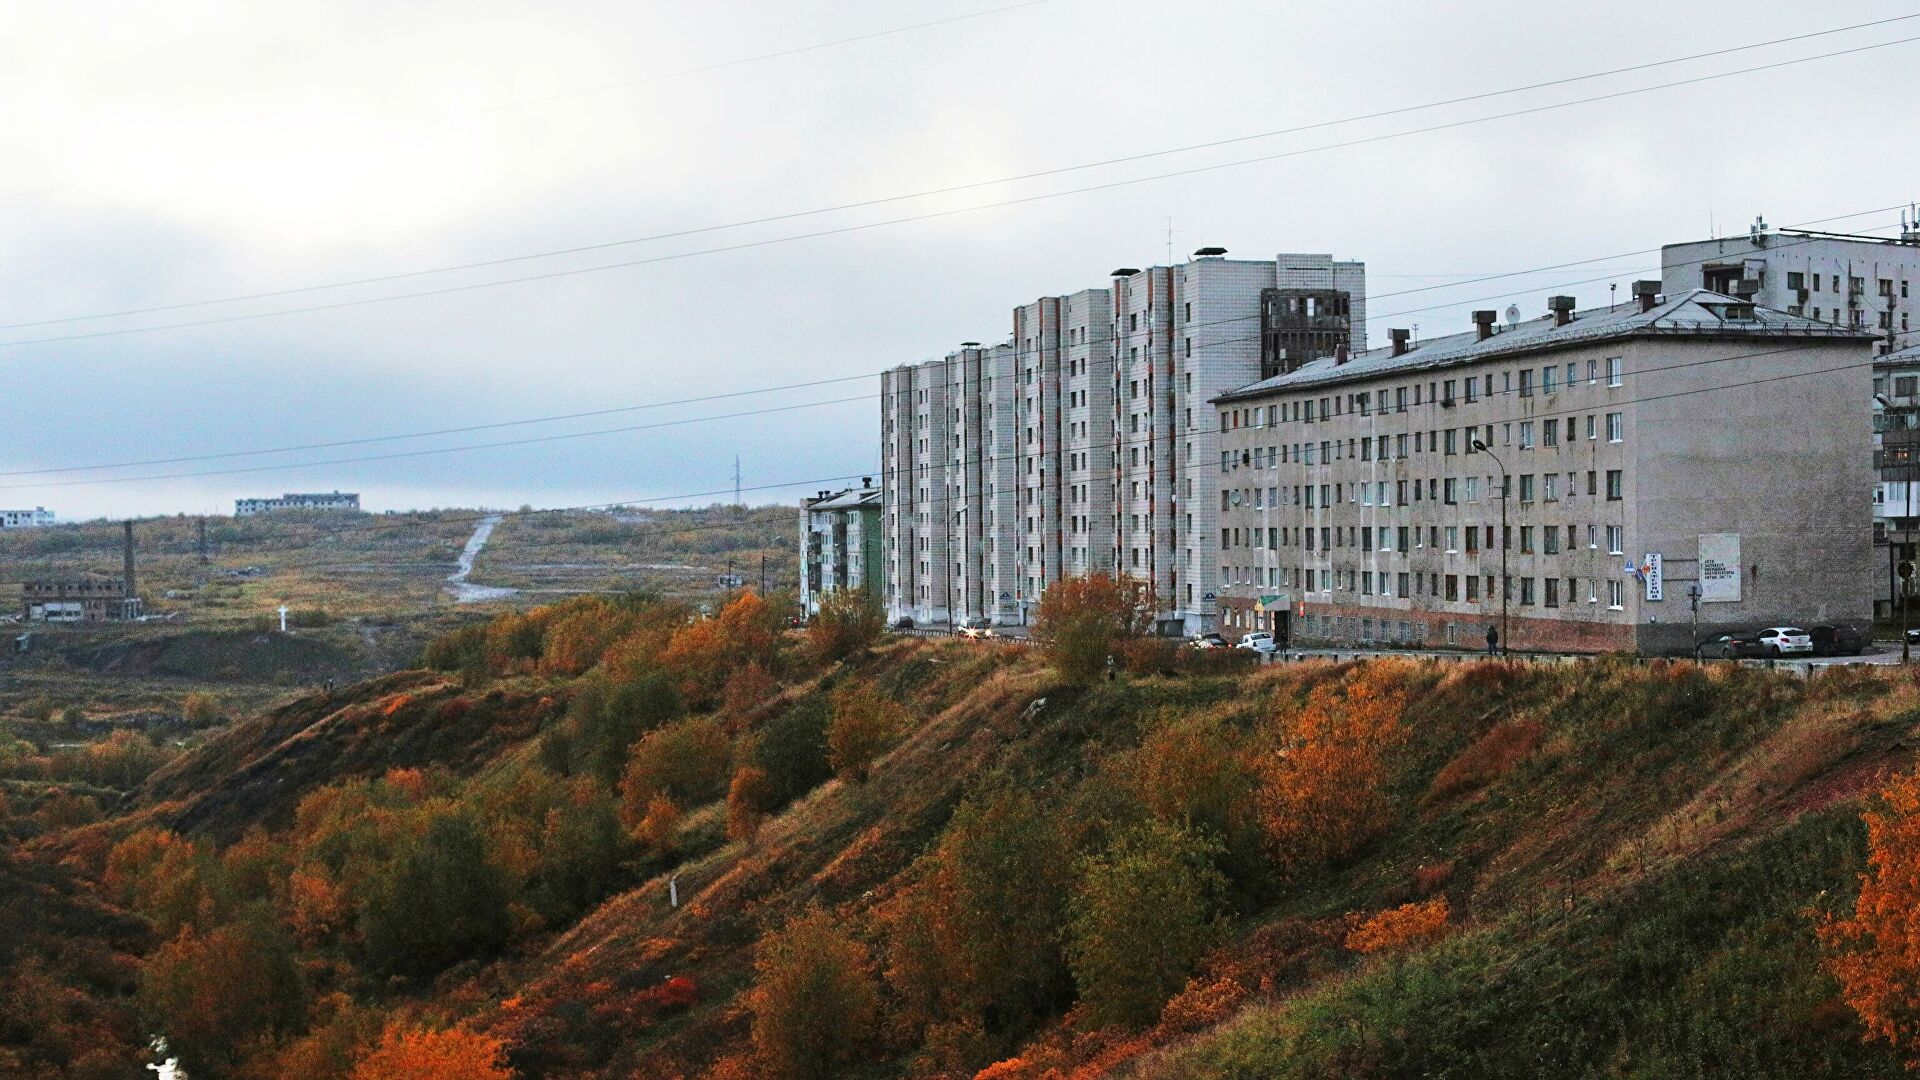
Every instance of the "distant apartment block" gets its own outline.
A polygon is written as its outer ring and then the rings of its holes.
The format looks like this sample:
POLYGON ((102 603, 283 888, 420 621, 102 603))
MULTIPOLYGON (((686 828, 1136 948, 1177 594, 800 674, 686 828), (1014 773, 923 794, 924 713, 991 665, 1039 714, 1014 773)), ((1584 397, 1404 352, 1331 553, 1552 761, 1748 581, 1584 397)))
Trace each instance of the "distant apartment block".
POLYGON ((1800 317, 1874 333, 1882 340, 1884 352, 1916 343, 1920 298, 1913 291, 1920 278, 1920 222, 1904 223, 1898 239, 1800 230, 1773 231, 1757 220, 1746 236, 1670 244, 1662 247, 1662 291, 1675 296, 1700 287, 1800 317))
POLYGON ((802 500, 800 518, 802 553, 800 600, 804 613, 810 617, 818 613, 822 599, 836 592, 877 587, 882 548, 880 524, 881 492, 868 478, 861 487, 834 492, 820 491, 814 498, 802 500))
POLYGON ((1322 358, 1213 397, 1212 422, 1224 432, 1211 462, 1213 505, 1191 509, 1213 532, 1226 633, 1267 630, 1294 642, 1479 646, 1506 611, 1512 647, 1576 651, 1684 651, 1693 641, 1688 588, 1701 588, 1700 632, 1788 623, 1858 622, 1872 615, 1876 560, 1865 493, 1873 485, 1864 445, 1874 329, 1756 306, 1750 299, 1694 289, 1663 298, 1652 281, 1635 283, 1633 303, 1576 313, 1572 297, 1552 297, 1548 316, 1498 325, 1493 311, 1477 312, 1470 332, 1415 342, 1407 330, 1393 329, 1387 349, 1322 358))
POLYGON ((1889 615, 1897 610, 1892 604, 1899 594, 1898 563, 1902 560, 1913 560, 1920 551, 1920 437, 1920 345, 1914 345, 1875 358, 1873 370, 1873 459, 1876 472, 1873 500, 1875 542, 1889 545, 1883 570, 1882 600, 1876 603, 1877 611, 1889 615))
POLYGON ((54 525, 55 515, 43 507, 37 507, 33 509, 0 510, 0 529, 11 528, 21 528, 44 527, 54 525))
POLYGON ((131 593, 126 578, 88 574, 72 578, 29 581, 22 583, 22 614, 26 620, 34 622, 73 623, 124 620, 138 618, 142 612, 141 601, 131 593))
POLYGON ((1218 577, 1212 542, 1218 476, 1196 465, 1215 458, 1210 397, 1301 365, 1365 336, 1365 266, 1320 255, 1282 255, 1270 260, 1228 260, 1221 248, 1202 248, 1185 264, 1114 271, 1109 286, 1042 298, 1013 309, 1010 338, 1000 346, 965 345, 941 359, 896 368, 882 375, 882 502, 886 601, 890 614, 937 624, 981 616, 1003 625, 1029 622, 1046 587, 1064 577, 1096 572, 1127 574, 1151 583, 1157 620, 1163 632, 1210 630, 1217 615, 1218 577))
POLYGON ((280 511, 360 511, 360 496, 356 493, 344 493, 335 491, 328 493, 288 493, 276 498, 236 499, 236 517, 245 517, 280 511))

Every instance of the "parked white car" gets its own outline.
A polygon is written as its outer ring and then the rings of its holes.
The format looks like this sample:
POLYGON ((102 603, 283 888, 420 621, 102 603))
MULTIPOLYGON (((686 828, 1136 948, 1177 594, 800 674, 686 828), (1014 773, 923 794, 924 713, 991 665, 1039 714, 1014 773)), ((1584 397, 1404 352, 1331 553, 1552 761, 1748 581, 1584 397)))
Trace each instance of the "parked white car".
POLYGON ((1774 655, 1809 654, 1813 653, 1813 645, 1810 633, 1797 627, 1782 626, 1767 628, 1760 633, 1755 641, 1764 650, 1774 655))
POLYGON ((1272 654, 1278 652, 1278 646, 1270 632, 1261 631, 1244 635, 1237 644, 1235 648, 1246 649, 1263 654, 1272 654))
POLYGON ((958 628, 961 635, 967 638, 991 638, 995 636, 995 632, 990 621, 984 618, 973 618, 961 621, 958 628))

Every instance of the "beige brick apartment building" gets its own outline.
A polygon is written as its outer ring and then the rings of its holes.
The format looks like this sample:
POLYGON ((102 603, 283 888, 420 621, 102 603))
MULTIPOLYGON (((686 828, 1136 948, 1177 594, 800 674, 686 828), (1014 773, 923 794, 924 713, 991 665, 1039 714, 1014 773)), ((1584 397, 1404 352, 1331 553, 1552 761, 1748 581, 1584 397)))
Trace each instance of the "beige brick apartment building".
POLYGON ((1865 620, 1872 613, 1873 566, 1870 441, 1872 333, 1700 290, 1662 299, 1654 282, 1642 282, 1629 305, 1576 313, 1570 297, 1553 297, 1548 317, 1496 326, 1495 312, 1478 312, 1471 332, 1417 343, 1397 329, 1390 348, 1317 360, 1214 398, 1219 429, 1217 544, 1223 633, 1268 629, 1297 642, 1483 645, 1486 628, 1501 624, 1503 579, 1513 648, 1679 652, 1692 642, 1689 586, 1701 588, 1700 634, 1724 627, 1865 620))

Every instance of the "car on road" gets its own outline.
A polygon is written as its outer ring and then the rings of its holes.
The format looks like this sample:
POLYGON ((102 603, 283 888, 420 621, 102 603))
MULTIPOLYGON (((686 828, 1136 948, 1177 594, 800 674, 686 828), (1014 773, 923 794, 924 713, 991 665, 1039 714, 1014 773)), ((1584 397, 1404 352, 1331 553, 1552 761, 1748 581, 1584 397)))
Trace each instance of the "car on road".
POLYGON ((1838 625, 1820 625, 1812 627, 1809 632, 1815 655, 1825 656, 1846 655, 1858 656, 1863 653, 1867 644, 1867 636, 1857 627, 1842 624, 1838 625))
POLYGON ((1722 633, 1703 639, 1699 644, 1699 654, 1702 658, 1723 659, 1737 659, 1764 656, 1766 651, 1758 644, 1755 634, 1722 633))
POLYGON ((1777 626, 1764 629, 1756 637, 1756 641, 1767 654, 1777 656, 1795 654, 1811 654, 1813 650, 1812 638, 1804 629, 1788 626, 1777 626))
POLYGON ((914 620, 909 616, 902 616, 893 622, 892 628, 897 631, 905 631, 914 629, 915 625, 914 620))
POLYGON ((1920 644, 1920 627, 1905 630, 1906 641, 1911 644, 1920 644))
POLYGON ((995 632, 990 621, 982 617, 978 617, 964 620, 959 624, 958 629, 961 636, 972 639, 991 638, 995 636, 995 632))
POLYGON ((1187 642, 1188 647, 1196 649, 1225 649, 1230 647, 1228 643, 1220 634, 1210 632, 1203 634, 1196 635, 1187 642))
POLYGON ((1278 652, 1278 646, 1272 634, 1264 631, 1245 634, 1234 647, 1247 650, 1266 655, 1270 655, 1278 652))

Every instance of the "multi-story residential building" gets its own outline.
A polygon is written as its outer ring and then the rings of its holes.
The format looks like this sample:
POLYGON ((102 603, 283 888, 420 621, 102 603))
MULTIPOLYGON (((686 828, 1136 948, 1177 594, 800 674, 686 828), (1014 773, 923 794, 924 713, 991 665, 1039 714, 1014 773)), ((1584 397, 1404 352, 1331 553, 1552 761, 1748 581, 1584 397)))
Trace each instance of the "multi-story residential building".
POLYGON ((241 517, 288 510, 339 511, 360 511, 360 496, 356 493, 343 493, 335 491, 330 493, 287 493, 278 498, 253 498, 236 500, 235 516, 241 517))
POLYGON ((1874 463, 1877 475, 1873 498, 1875 540, 1886 545, 1884 584, 1875 610, 1891 616, 1899 593, 1898 562, 1914 560, 1920 541, 1920 344, 1876 357, 1873 366, 1874 463))
POLYGON ((1286 371, 1352 343, 1353 327, 1365 338, 1365 269, 1360 262, 1336 262, 1328 255, 1282 254, 1271 260, 1228 260, 1223 248, 1201 248, 1186 264, 1115 271, 1113 282, 1113 345, 1115 416, 1113 487, 1116 568, 1151 583, 1161 632, 1197 633, 1215 628, 1220 582, 1216 557, 1218 473, 1205 465, 1218 457, 1210 400, 1224 392, 1286 371))
POLYGON ((1763 221, 1756 221, 1746 236, 1670 244, 1662 247, 1662 290, 1673 297, 1695 288, 1704 288, 1798 316, 1876 333, 1894 349, 1913 343, 1920 326, 1920 297, 1913 294, 1920 283, 1920 222, 1904 223, 1898 239, 1797 230, 1771 231, 1763 221))
POLYGON ((861 486, 836 492, 822 491, 814 498, 802 501, 800 514, 801 566, 800 604, 808 618, 818 613, 822 599, 835 592, 878 587, 878 571, 882 563, 881 491, 866 477, 861 486))
POLYGON ((1632 303, 1576 314, 1572 297, 1552 297, 1549 316, 1500 327, 1492 311, 1476 312, 1474 331, 1418 343, 1394 329, 1390 348, 1320 360, 1213 398, 1223 439, 1215 462, 1218 559, 1229 633, 1265 629, 1295 641, 1475 645, 1505 620, 1507 643, 1520 649, 1680 651, 1692 644, 1689 586, 1702 589, 1699 632, 1773 624, 1854 621, 1869 618, 1876 584, 1864 454, 1873 331, 1763 308, 1737 297, 1697 290, 1662 299, 1655 282, 1639 282, 1632 303))
POLYGON ((55 515, 43 507, 29 509, 8 510, 0 509, 0 528, 22 528, 51 526, 55 520, 55 515))
POLYGON ((1323 255, 1281 255, 1272 260, 1227 260, 1221 248, 1202 248, 1187 264, 1114 272, 1112 287, 1038 299, 1014 309, 1011 342, 991 349, 969 344, 944 359, 895 369, 883 375, 883 495, 889 613, 925 622, 985 616, 1000 624, 1029 622, 1046 587, 1065 576, 1108 571, 1151 581, 1160 628, 1169 633, 1211 630, 1217 590, 1213 540, 1216 476, 1194 464, 1216 456, 1208 398, 1347 345, 1353 326, 1364 326, 1364 266, 1323 255))

